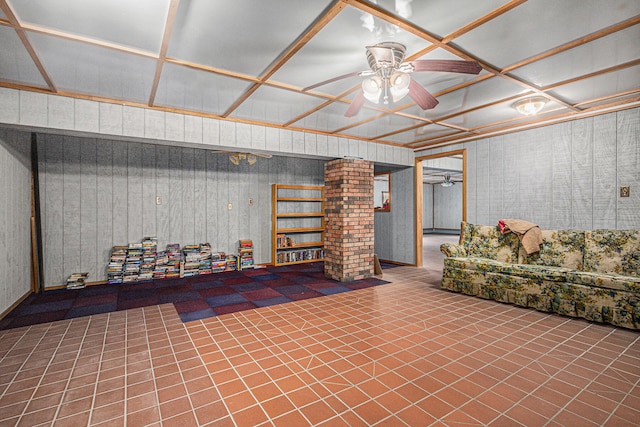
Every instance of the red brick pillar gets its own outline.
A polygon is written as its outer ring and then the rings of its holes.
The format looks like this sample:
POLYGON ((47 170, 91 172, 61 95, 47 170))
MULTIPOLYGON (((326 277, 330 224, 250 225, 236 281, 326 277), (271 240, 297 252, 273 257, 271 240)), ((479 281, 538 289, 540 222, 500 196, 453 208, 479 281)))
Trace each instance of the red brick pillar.
POLYGON ((338 159, 327 163, 324 170, 325 180, 325 224, 326 230, 324 246, 325 252, 324 270, 327 277, 343 282, 357 280, 374 276, 374 250, 373 163, 366 160, 338 159))

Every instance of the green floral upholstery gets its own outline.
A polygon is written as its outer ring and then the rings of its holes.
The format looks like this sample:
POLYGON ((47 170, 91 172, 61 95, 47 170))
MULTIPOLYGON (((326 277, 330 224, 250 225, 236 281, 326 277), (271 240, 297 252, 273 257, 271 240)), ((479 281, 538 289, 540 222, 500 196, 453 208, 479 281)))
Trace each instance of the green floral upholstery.
POLYGON ((527 255, 523 248, 520 252, 521 256, 521 263, 547 266, 564 267, 577 270, 582 270, 583 266, 583 258, 585 242, 585 231, 563 230, 541 230, 543 243, 539 252, 533 254, 527 255))
POLYGON ((630 276, 640 276, 640 230, 594 230, 587 232, 586 246, 584 260, 584 271, 604 273, 612 273, 630 276))
POLYGON ((440 247, 445 256, 442 283, 442 288, 461 293, 575 317, 580 317, 596 322, 607 323, 632 329, 640 329, 640 231, 618 230, 542 230, 543 243, 539 253, 527 255, 520 246, 517 237, 512 233, 502 234, 497 227, 475 225, 462 222, 460 244, 445 243, 440 247))
POLYGON ((467 228, 463 234, 465 235, 465 240, 460 239, 466 249, 469 256, 481 257, 506 262, 516 262, 518 258, 519 246, 519 241, 516 235, 512 233, 502 233, 498 226, 493 227, 480 225, 472 225, 467 223, 463 223, 463 228, 467 228))

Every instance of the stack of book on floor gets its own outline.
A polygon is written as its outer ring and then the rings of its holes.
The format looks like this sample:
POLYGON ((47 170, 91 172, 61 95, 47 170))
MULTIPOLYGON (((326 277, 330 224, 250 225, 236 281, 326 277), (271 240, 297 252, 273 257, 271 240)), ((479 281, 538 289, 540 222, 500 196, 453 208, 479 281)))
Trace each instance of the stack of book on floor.
POLYGON ((143 249, 142 243, 130 243, 128 246, 126 259, 124 269, 124 273, 123 282, 126 283, 137 282, 139 277, 140 270, 142 261, 143 249))
POLYGON ((253 250, 253 245, 252 240, 240 240, 239 249, 239 265, 238 270, 250 269, 254 267, 253 250))
POLYGON ((211 247, 209 243, 203 243, 205 244, 200 244, 199 267, 198 271, 200 275, 207 274, 212 274, 212 254, 211 247))
POLYGON ((199 275, 200 257, 200 249, 199 245, 195 244, 196 245, 185 245, 182 250, 183 254, 183 262, 181 266, 180 277, 190 277, 199 275))
POLYGON ((107 269, 107 284, 119 284, 123 282, 124 266, 126 259, 127 252, 128 246, 114 246, 112 249, 109 262, 107 269))
POLYGON ((168 258, 166 273, 166 278, 173 278, 180 277, 180 269, 182 258, 181 252, 179 244, 168 244, 166 249, 168 258))
POLYGON ((167 250, 163 251, 159 251, 156 253, 155 266, 154 264, 153 279, 163 279, 166 277, 169 259, 167 250))
POLYGON ((66 289, 81 289, 85 287, 85 282, 87 278, 89 273, 85 272, 86 273, 74 273, 70 275, 66 282, 66 289))
POLYGON ((216 252, 211 254, 211 271, 214 273, 222 272, 226 270, 227 264, 226 256, 224 252, 216 252))
POLYGON ((232 254, 227 254, 225 258, 225 261, 226 267, 224 271, 234 271, 238 270, 237 256, 232 254))
POLYGON ((141 261, 141 265, 139 275, 139 281, 147 280, 151 280, 153 278, 156 260, 157 240, 155 237, 145 237, 142 242, 142 249, 143 249, 141 261))

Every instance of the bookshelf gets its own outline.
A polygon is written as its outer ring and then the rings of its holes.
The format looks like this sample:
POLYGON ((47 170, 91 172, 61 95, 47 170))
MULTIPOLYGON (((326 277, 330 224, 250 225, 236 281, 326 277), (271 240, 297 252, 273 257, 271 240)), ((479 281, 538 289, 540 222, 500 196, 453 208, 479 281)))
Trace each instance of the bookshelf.
POLYGON ((277 266, 282 265, 307 263, 320 261, 324 259, 324 243, 325 231, 324 208, 324 186, 312 186, 272 184, 272 263, 277 266))

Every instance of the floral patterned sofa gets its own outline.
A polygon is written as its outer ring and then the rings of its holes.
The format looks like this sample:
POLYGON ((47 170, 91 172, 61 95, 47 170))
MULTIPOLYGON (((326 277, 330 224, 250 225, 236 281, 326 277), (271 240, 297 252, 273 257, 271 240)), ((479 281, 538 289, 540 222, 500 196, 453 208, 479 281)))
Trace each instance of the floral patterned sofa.
POLYGON ((543 241, 540 252, 528 256, 515 233, 501 233, 498 226, 475 225, 462 222, 460 244, 446 243, 439 248, 446 256, 441 287, 445 289, 545 311, 633 329, 640 329, 640 230, 541 230, 543 241))

